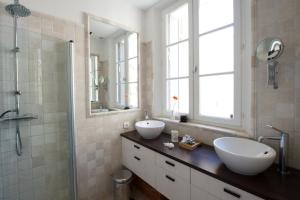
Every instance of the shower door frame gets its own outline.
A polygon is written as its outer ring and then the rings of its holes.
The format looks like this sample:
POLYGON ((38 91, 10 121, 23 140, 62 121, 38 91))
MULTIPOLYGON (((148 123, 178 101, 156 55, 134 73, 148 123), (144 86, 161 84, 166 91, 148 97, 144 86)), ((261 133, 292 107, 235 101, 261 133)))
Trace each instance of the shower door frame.
POLYGON ((72 168, 70 171, 70 180, 72 185, 70 186, 72 187, 70 191, 71 193, 71 197, 73 200, 77 200, 77 177, 76 156, 76 137, 75 116, 75 88, 74 75, 75 61, 74 63, 75 57, 75 45, 73 40, 71 40, 67 42, 68 50, 67 73, 68 87, 68 94, 69 98, 68 107, 68 111, 69 117, 68 115, 69 138, 69 149, 72 154, 72 158, 70 161, 70 166, 72 166, 72 168))

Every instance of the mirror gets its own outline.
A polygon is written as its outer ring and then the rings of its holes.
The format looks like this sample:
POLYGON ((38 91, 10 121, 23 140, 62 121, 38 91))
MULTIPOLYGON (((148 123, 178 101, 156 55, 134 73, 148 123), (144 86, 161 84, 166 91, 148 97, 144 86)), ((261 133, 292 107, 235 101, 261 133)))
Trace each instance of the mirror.
POLYGON ((99 113, 135 109, 139 107, 139 41, 139 37, 138 33, 127 29, 103 19, 91 16, 89 16, 88 19, 89 28, 88 32, 89 48, 88 74, 89 84, 89 106, 92 114, 99 113))
POLYGON ((280 57, 283 52, 284 47, 283 43, 280 39, 276 38, 267 38, 262 41, 259 44, 256 50, 256 55, 257 59, 263 61, 267 61, 268 63, 268 84, 273 86, 274 89, 278 89, 278 73, 279 71, 278 66, 278 62, 275 60, 280 57))

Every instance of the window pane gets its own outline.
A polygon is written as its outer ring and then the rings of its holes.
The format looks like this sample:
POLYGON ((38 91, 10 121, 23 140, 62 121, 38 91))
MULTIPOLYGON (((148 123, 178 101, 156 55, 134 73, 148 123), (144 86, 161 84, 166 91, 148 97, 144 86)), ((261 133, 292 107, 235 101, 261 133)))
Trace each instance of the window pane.
POLYGON ((131 33, 133 34, 129 35, 128 40, 128 57, 130 58, 137 57, 137 45, 138 47, 137 40, 137 33, 131 33))
POLYGON ((228 75, 220 75, 214 76, 200 77, 199 97, 199 101, 200 115, 205 116, 215 117, 222 118, 226 118, 230 119, 234 112, 234 77, 232 73, 228 75))
POLYGON ((116 73, 117 77, 117 83, 124 83, 126 80, 125 62, 120 62, 122 63, 118 63, 116 64, 117 70, 118 73, 116 73))
POLYGON ((178 98, 179 106, 179 113, 189 113, 189 80, 188 78, 186 79, 180 79, 179 82, 179 94, 178 98))
POLYGON ((186 79, 168 80, 167 83, 167 110, 181 113, 189 113, 189 80, 187 77, 186 79), (176 100, 173 98, 174 96, 178 98, 178 100, 176 100))
POLYGON ((137 83, 131 83, 129 84, 128 85, 128 104, 130 107, 134 107, 134 108, 138 107, 138 87, 137 83))
POLYGON ((90 87, 90 101, 99 101, 99 92, 98 87, 90 87))
POLYGON ((174 43, 178 41, 178 22, 176 18, 172 17, 170 16, 172 15, 168 15, 167 18, 166 22, 167 26, 167 30, 169 30, 165 33, 167 33, 166 38, 167 36, 167 44, 169 44, 174 43))
POLYGON ((130 59, 128 65, 128 82, 137 82, 138 80, 138 71, 137 62, 137 58, 133 58, 135 59, 130 59))
POLYGON ((233 17, 234 13, 233 6, 233 0, 199 0, 199 34, 204 33, 229 24, 233 23, 233 17))
POLYGON ((125 42, 126 41, 123 40, 119 41, 116 45, 116 62, 124 61, 125 59, 125 42))
POLYGON ((179 46, 179 77, 182 77, 189 76, 189 45, 187 40, 186 42, 180 43, 179 46))
POLYGON ((125 106, 126 98, 127 98, 126 89, 126 84, 117 84, 117 92, 118 90, 117 96, 118 94, 117 98, 117 102, 120 104, 118 105, 122 105, 125 106))
POLYGON ((174 96, 178 97, 178 80, 167 80, 167 97, 166 101, 167 105, 167 110, 170 111, 178 112, 178 101, 174 100, 173 98, 174 96))
POLYGON ((178 29, 179 41, 181 41, 187 39, 188 37, 189 28, 188 23, 188 4, 185 4, 177 10, 176 14, 178 17, 178 29))
POLYGON ((225 72, 230 72, 234 70, 234 39, 233 26, 225 29, 202 36, 199 39, 199 71, 200 75, 207 74, 225 72))
POLYGON ((99 64, 98 60, 98 56, 90 56, 90 86, 91 86, 95 87, 94 86, 98 85, 98 79, 99 69, 98 62, 99 64))
POLYGON ((171 44, 179 41, 184 40, 188 38, 188 29, 189 31, 188 22, 188 4, 184 4, 184 5, 180 7, 174 11, 170 13, 167 17, 167 44, 171 44))
POLYGON ((167 48, 167 78, 171 78, 178 77, 178 45, 173 45, 167 48))

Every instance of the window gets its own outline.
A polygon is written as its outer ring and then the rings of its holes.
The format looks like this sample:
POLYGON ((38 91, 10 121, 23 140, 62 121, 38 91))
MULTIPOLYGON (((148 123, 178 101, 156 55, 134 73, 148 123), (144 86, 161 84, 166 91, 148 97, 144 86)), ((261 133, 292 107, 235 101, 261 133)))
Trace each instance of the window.
POLYGON ((117 73, 116 74, 116 102, 117 106, 122 107, 131 107, 135 108, 138 107, 138 54, 137 33, 131 33, 121 37, 115 42, 115 64, 117 73))
POLYGON ((164 78, 166 95, 164 96, 166 104, 163 113, 169 115, 173 112, 184 114, 188 114, 191 119, 211 123, 235 125, 240 125, 241 99, 240 84, 240 51, 237 50, 240 45, 240 25, 239 6, 240 0, 188 0, 180 3, 165 11, 163 15, 165 23, 164 28, 165 73, 164 78), (178 97, 177 101, 172 98, 174 96, 178 97))
POLYGON ((189 82, 190 78, 189 73, 189 35, 188 4, 184 4, 174 11, 167 14, 166 19, 166 25, 167 23, 166 32, 166 43, 165 47, 166 55, 166 73, 165 82, 167 90, 167 96, 166 100, 167 110, 170 111, 182 113, 189 113, 189 82))

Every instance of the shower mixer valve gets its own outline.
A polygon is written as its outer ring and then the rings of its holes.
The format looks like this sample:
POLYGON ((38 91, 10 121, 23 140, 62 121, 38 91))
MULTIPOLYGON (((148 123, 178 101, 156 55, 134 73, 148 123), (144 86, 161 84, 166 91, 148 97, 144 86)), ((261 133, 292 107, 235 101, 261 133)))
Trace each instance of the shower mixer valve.
POLYGON ((15 91, 14 94, 17 95, 21 95, 22 94, 21 91, 17 90, 19 91, 15 91))
POLYGON ((20 48, 18 47, 17 47, 12 50, 12 51, 16 53, 20 52, 20 48))

